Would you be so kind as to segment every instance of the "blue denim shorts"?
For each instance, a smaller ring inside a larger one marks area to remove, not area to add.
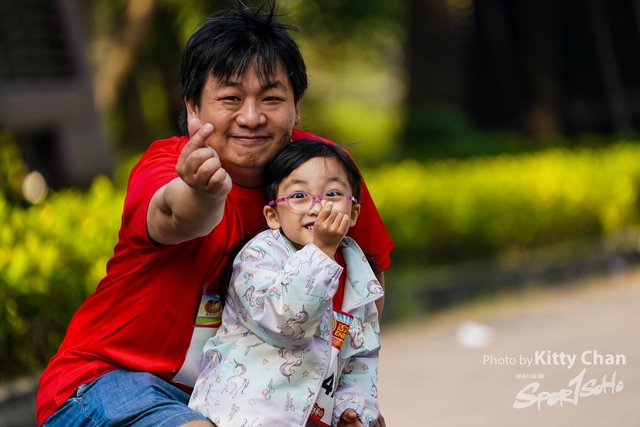
[[[149,373],[118,370],[106,374],[90,383],[82,385],[70,399],[45,421],[42,427],[101,426],[176,427],[190,421],[203,420],[207,421],[207,418],[188,407],[189,395],[171,384]]]

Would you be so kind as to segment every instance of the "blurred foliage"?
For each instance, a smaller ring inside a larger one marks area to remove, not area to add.
[[[300,127],[320,134],[342,144],[356,144],[352,150],[361,165],[376,165],[388,159],[397,149],[403,124],[402,107],[404,88],[402,62],[403,19],[407,2],[398,0],[374,0],[367,2],[348,2],[332,0],[278,2],[281,11],[292,14],[292,23],[301,29],[293,35],[299,43],[307,65],[309,77],[309,89],[301,103],[302,122]]]
[[[67,190],[52,194],[43,203],[26,208],[10,204],[0,195],[0,356],[4,369],[0,370],[0,380],[41,369],[59,345],[72,315],[104,275],[106,262],[110,258],[116,239],[124,192],[115,190],[110,180],[104,176],[96,178],[89,192],[83,193],[76,190]]]
[[[640,146],[629,143],[619,143],[608,148],[570,150],[563,148],[553,148],[538,152],[515,155],[503,154],[492,157],[475,157],[467,160],[447,159],[426,161],[406,160],[363,172],[377,206],[396,243],[394,258],[399,264],[445,264],[507,252],[552,245],[574,239],[611,233],[631,225],[637,225],[639,217],[640,167],[636,161]]]
[[[43,368],[60,344],[72,315],[105,274],[105,266],[112,253],[116,241],[125,188],[116,189],[110,180],[103,176],[97,177],[87,192],[71,189],[50,193],[46,200],[39,204],[30,206],[22,199],[20,187],[26,168],[21,159],[17,148],[9,136],[0,137],[0,155],[2,162],[0,169],[0,309],[0,381],[37,371]],[[132,165],[129,161],[122,163],[128,167]],[[7,177],[12,178],[7,186]]]
[[[558,134],[533,135],[507,129],[495,130],[479,130],[460,109],[442,106],[423,109],[414,113],[414,119],[404,124],[402,139],[407,142],[395,150],[394,159],[416,158],[420,159],[455,158],[464,159],[477,156],[493,156],[501,154],[517,154],[540,151],[552,148],[564,148],[573,149],[588,148],[593,149],[604,148],[621,140],[637,140],[639,135],[633,132],[618,135],[582,134],[569,137]]]
[[[27,172],[27,166],[22,160],[21,154],[19,149],[15,143],[13,134],[8,130],[4,129],[0,129],[0,194],[3,194],[6,201],[11,204],[19,204],[23,202],[21,191],[21,184]]]

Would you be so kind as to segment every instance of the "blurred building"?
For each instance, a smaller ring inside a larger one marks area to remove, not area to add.
[[[580,0],[543,0],[535,2],[491,1],[477,1],[477,14],[480,24],[475,42],[477,49],[470,62],[474,65],[475,78],[471,77],[477,98],[471,101],[472,110],[480,117],[489,122],[502,121],[532,130],[557,131],[570,134],[583,132],[614,133],[640,129],[640,2],[633,0]],[[478,100],[493,97],[498,107],[492,116],[482,116],[487,113]]]
[[[640,0],[544,0],[526,1],[504,0],[411,0],[407,48],[407,67],[411,87],[408,102],[410,116],[421,119],[423,110],[444,105],[459,108],[481,128],[522,130],[537,134],[559,134],[574,135],[584,133],[614,134],[640,130]]]
[[[103,137],[101,121],[93,102],[91,79],[85,61],[81,16],[76,0],[0,0],[0,128],[8,128],[14,132],[24,159],[31,169],[40,172],[52,188],[72,186],[86,187],[97,173],[110,173],[112,165],[111,152]]]

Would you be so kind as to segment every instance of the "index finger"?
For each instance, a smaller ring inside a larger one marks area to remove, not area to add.
[[[187,128],[188,126],[188,134],[190,138],[194,136],[202,127],[203,125],[200,119],[196,117],[193,117],[188,119]]]
[[[330,216],[333,211],[333,202],[328,202],[324,200],[320,200],[321,208],[317,215],[317,220],[322,221],[323,221],[330,217]],[[310,209],[313,209],[313,204],[312,206]]]
[[[207,139],[211,134],[213,130],[213,126],[211,124],[207,123],[198,130],[191,138],[184,147],[182,151],[182,156],[189,156],[193,152],[198,149],[208,147]]]

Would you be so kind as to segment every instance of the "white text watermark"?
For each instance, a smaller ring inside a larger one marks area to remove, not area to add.
[[[588,366],[595,365],[626,365],[626,356],[623,354],[601,354],[594,350],[587,350],[581,353],[579,359],[577,354],[566,354],[563,352],[552,352],[548,350],[536,351],[532,357],[528,357],[521,355],[517,357],[506,357],[490,355],[483,355],[483,365],[517,365],[529,367],[534,366],[546,366],[561,365],[571,369],[578,360],[584,365]]]

